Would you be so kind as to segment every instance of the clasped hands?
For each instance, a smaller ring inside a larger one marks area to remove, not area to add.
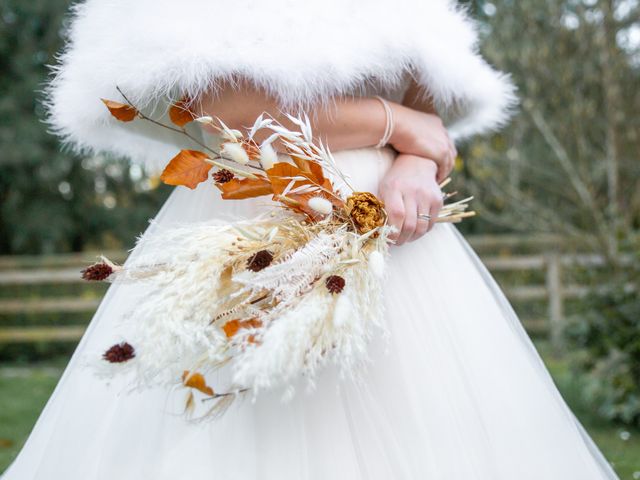
[[[394,132],[389,141],[389,145],[399,152],[391,167],[380,181],[379,195],[384,202],[389,218],[389,223],[397,228],[397,233],[390,237],[398,245],[418,239],[432,228],[440,210],[443,205],[443,194],[439,185],[452,171],[457,153],[456,149],[439,117],[434,114],[424,113],[399,104],[392,104],[395,123]],[[418,214],[430,216],[430,220],[418,218]]]

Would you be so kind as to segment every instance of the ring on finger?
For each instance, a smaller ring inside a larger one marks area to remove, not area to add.
[[[431,215],[427,214],[420,214],[420,213],[417,215],[418,219],[429,221],[431,220]]]

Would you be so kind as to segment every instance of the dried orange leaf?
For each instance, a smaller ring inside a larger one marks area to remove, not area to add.
[[[273,190],[270,181],[262,177],[258,178],[247,178],[241,179],[235,178],[226,183],[216,185],[222,192],[222,199],[241,199],[257,197],[272,194]]]
[[[138,111],[133,107],[129,105],[117,102],[111,100],[101,99],[108,109],[113,116],[119,120],[125,122],[129,122],[135,119],[138,115]]]
[[[257,328],[263,325],[260,320],[256,319],[240,320],[236,319],[226,322],[225,325],[222,327],[228,339],[232,337],[242,328]],[[253,334],[249,340],[254,341]]]
[[[186,97],[172,105],[169,110],[169,116],[172,122],[178,126],[182,127],[196,118],[196,116],[190,109],[190,99]]]
[[[233,320],[226,322],[224,326],[222,327],[224,332],[228,339],[232,337],[236,334],[239,329],[239,320]]]
[[[273,193],[276,195],[281,195],[286,189],[291,190],[299,187],[303,185],[311,185],[312,183],[301,169],[296,166],[286,162],[280,162],[273,165],[274,166],[266,171],[273,188]],[[295,180],[291,186],[290,185],[294,177],[300,177],[300,180]]]
[[[165,168],[160,177],[163,182],[170,185],[181,185],[193,189],[200,183],[207,180],[209,171],[213,166],[205,161],[208,157],[203,152],[192,150],[182,150],[179,154],[174,157]]]
[[[260,158],[261,152],[259,147],[255,141],[251,140],[245,140],[241,143],[243,148],[247,154],[250,160],[257,160]]]
[[[214,390],[206,384],[206,380],[202,374],[196,372],[192,373],[188,371],[184,371],[182,377],[183,385],[187,387],[193,388],[199,391],[208,395],[213,396],[214,394]]]

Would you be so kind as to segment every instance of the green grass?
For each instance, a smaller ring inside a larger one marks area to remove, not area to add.
[[[18,452],[56,384],[65,361],[62,359],[33,367],[16,367],[0,369],[0,473],[6,468]],[[626,480],[639,479],[640,469],[640,430],[627,428],[607,422],[598,417],[581,398],[579,380],[572,376],[564,361],[556,359],[544,353],[547,349],[544,343],[539,345],[540,350],[545,356],[547,364],[566,400],[605,455],[613,464],[621,479]]]
[[[60,367],[32,368],[17,368],[0,370],[0,472],[4,471],[18,453],[55,386],[62,371]]]
[[[635,480],[640,479],[640,429],[614,424],[597,415],[593,407],[587,404],[581,395],[581,380],[572,374],[564,360],[558,359],[546,353],[546,344],[539,344],[538,348],[543,355],[546,363],[561,393],[582,424],[602,451],[607,459],[611,462],[620,478],[624,480]]]

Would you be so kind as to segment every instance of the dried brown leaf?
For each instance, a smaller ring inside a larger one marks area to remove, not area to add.
[[[254,178],[248,178],[240,179],[236,177],[230,181],[223,184],[215,184],[222,192],[222,199],[241,199],[252,198],[272,194],[273,190],[270,181],[264,177]]]
[[[119,120],[125,122],[129,122],[135,119],[138,115],[138,111],[133,107],[129,105],[122,103],[110,100],[105,99],[101,99],[112,115]]]
[[[202,374],[195,372],[184,371],[182,377],[183,385],[197,390],[201,392],[210,396],[214,396],[214,390],[206,384],[206,380]]]
[[[205,161],[208,157],[203,152],[192,150],[182,150],[179,154],[174,157],[165,168],[160,178],[165,183],[171,185],[181,185],[193,189],[200,183],[207,180],[209,171],[213,166]]]
[[[228,339],[237,334],[238,331],[242,328],[259,328],[262,324],[261,320],[255,319],[241,320],[237,319],[229,321],[222,327]],[[253,342],[253,334],[249,340]]]
[[[182,127],[187,124],[194,120],[196,117],[195,113],[190,110],[191,101],[187,96],[181,100],[171,105],[169,112],[169,116],[172,122],[176,125]]]

